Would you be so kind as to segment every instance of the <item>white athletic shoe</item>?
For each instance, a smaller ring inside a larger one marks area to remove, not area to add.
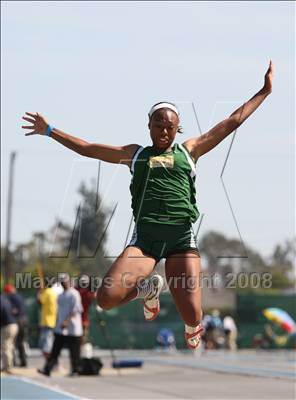
[[[184,334],[186,343],[188,348],[191,349],[197,349],[200,347],[201,343],[201,337],[204,331],[202,324],[200,324],[193,328],[190,327],[190,332],[188,332],[188,327],[185,327],[185,331]]]
[[[156,318],[160,311],[160,307],[159,296],[163,288],[164,284],[164,280],[161,275],[154,275],[148,280],[144,282],[140,289],[139,287],[140,293],[144,293],[143,307],[144,315],[146,321],[151,321]]]

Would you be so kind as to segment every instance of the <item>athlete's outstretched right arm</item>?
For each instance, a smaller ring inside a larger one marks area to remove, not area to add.
[[[102,144],[89,143],[79,138],[70,135],[56,128],[53,128],[50,135],[54,139],[63,145],[81,155],[112,163],[121,163],[130,166],[131,160],[139,145],[137,144],[131,144],[123,146],[114,146]],[[41,135],[45,135],[49,125],[43,116],[38,113],[32,113],[26,112],[26,116],[21,117],[32,125],[26,125],[21,127],[25,129],[32,131],[25,134],[28,136],[37,134]]]

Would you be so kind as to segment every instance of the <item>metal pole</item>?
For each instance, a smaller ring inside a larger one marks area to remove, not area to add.
[[[79,217],[78,224],[79,222],[78,241],[77,246],[77,250],[76,255],[78,259],[80,256],[81,237],[82,226],[83,216],[83,205],[81,201],[81,205],[79,207],[79,212],[78,210]]]
[[[14,167],[16,152],[11,152],[10,156],[9,175],[8,191],[7,208],[7,213],[6,236],[6,251],[4,267],[4,280],[7,281],[12,278],[11,261],[10,247],[11,243],[11,227],[12,215],[13,193],[13,185],[14,171]]]

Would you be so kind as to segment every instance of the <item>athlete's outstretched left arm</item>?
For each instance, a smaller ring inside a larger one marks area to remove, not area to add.
[[[196,138],[192,138],[184,142],[183,144],[188,150],[196,161],[199,157],[208,152],[221,142],[225,138],[239,127],[260,105],[272,91],[273,67],[271,59],[270,62],[269,67],[265,75],[264,87],[248,101],[236,110],[227,118],[216,125],[207,132]]]

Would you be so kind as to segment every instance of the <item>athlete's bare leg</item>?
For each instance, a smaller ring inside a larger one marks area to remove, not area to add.
[[[201,298],[200,277],[200,257],[193,252],[187,251],[189,252],[177,253],[167,258],[165,266],[166,278],[173,298],[177,308],[185,324],[193,327],[198,325],[202,318]]]
[[[97,304],[102,308],[106,310],[126,303],[133,299],[137,296],[137,292],[136,285],[141,279],[149,276],[155,267],[156,261],[154,258],[146,255],[137,247],[129,246],[121,254],[112,265],[103,280],[102,284],[97,293]]]

